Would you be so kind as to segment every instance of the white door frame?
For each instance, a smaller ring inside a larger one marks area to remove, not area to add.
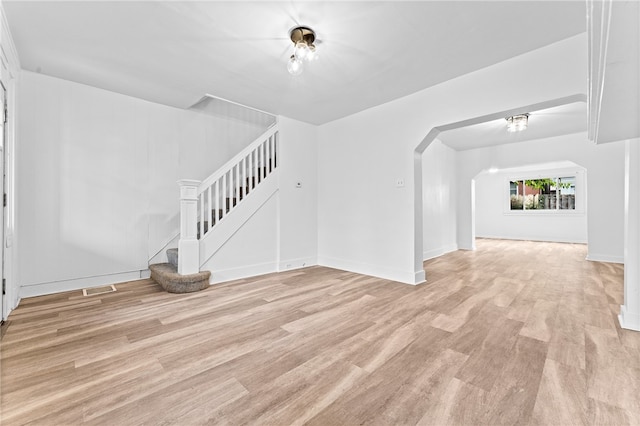
[[[6,180],[6,139],[7,134],[6,130],[7,124],[7,90],[0,79],[0,108],[1,112],[0,116],[1,120],[0,125],[2,128],[0,134],[0,188],[2,192],[0,196],[2,204],[0,211],[0,263],[0,280],[1,286],[0,293],[0,323],[4,322],[5,313],[7,312],[6,303],[5,257],[6,213],[5,215],[6,205],[6,190],[5,186]]]

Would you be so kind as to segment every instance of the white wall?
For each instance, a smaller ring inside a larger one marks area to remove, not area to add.
[[[59,79],[24,71],[21,75],[17,162],[17,198],[18,219],[16,225],[20,237],[18,251],[19,280],[23,296],[130,279],[146,269],[148,260],[170,239],[178,233],[178,178],[203,179],[265,130],[259,126],[236,120],[232,121],[195,111],[181,110]]]
[[[279,270],[283,270],[317,264],[318,234],[318,155],[317,126],[304,123],[284,117],[279,117],[281,159],[279,177],[280,181],[279,234],[280,245],[279,262]],[[298,182],[301,186],[297,187]]]
[[[414,151],[432,128],[492,113],[586,92],[586,35],[583,34],[449,81],[402,98],[324,125],[319,128],[318,255],[321,264],[410,283],[420,282],[423,276],[421,261],[423,255],[413,241],[424,239],[417,223],[422,223],[422,208],[415,206],[414,191],[422,191],[422,180],[413,183]],[[405,187],[396,188],[396,178],[404,178]],[[461,218],[458,206],[458,222],[471,218]],[[460,246],[460,230],[458,226],[458,241]]]
[[[624,143],[620,142],[600,145],[596,145],[589,141],[586,132],[570,135],[480,149],[458,152],[459,185],[458,211],[464,219],[459,219],[458,229],[466,229],[467,223],[464,218],[473,213],[470,193],[467,189],[471,181],[480,172],[494,166],[499,169],[520,167],[529,165],[561,161],[570,161],[586,169],[587,179],[587,205],[586,209],[587,227],[588,259],[601,261],[622,262],[624,246]],[[480,197],[478,180],[476,182],[476,207]],[[471,233],[466,233],[458,238],[467,239]],[[479,225],[476,221],[476,229],[480,236]]]
[[[278,189],[233,236],[201,268],[212,272],[211,283],[221,282],[261,274],[316,265],[317,259],[317,127],[284,117],[279,117],[279,134]]]
[[[423,184],[422,188],[423,194],[423,259],[427,260],[457,249],[456,228],[456,152],[436,139],[423,153]]]
[[[586,189],[585,170],[579,167],[563,169],[557,169],[549,168],[538,171],[518,171],[518,168],[505,172],[491,173],[483,172],[475,177],[475,201],[476,237],[576,243],[587,243],[587,218],[584,206],[586,201]],[[551,178],[563,176],[576,176],[576,210],[542,211],[538,210],[518,211],[510,211],[509,192],[509,182],[516,179]],[[522,147],[523,152],[528,148]]]
[[[227,281],[235,279],[277,271],[278,243],[277,211],[278,207],[278,194],[276,193],[225,243],[200,269],[211,271],[211,282],[214,283]]]

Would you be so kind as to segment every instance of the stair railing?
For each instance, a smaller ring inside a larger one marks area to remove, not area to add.
[[[224,220],[227,215],[268,176],[279,166],[279,159],[278,126],[275,124],[210,176],[201,182],[190,180],[182,180],[178,182],[181,187],[181,207],[180,212],[181,234],[179,244],[180,254],[178,264],[178,273],[185,274],[198,272],[198,270],[193,271],[193,256],[199,263],[199,253],[194,252],[193,242],[203,238],[210,232],[216,224]],[[190,261],[183,253],[182,246],[188,247]],[[192,272],[180,272],[185,261],[183,270]]]

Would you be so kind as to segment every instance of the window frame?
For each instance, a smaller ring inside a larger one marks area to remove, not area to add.
[[[578,168],[573,169],[558,169],[528,172],[527,173],[506,175],[504,179],[503,194],[504,203],[503,205],[504,215],[525,216],[535,215],[566,216],[581,216],[585,214],[586,208],[586,173],[584,169]],[[575,177],[575,209],[530,209],[512,210],[510,201],[511,193],[511,182],[548,178],[553,179],[563,178],[564,177]]]

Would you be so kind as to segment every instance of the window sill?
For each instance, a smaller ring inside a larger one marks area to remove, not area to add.
[[[558,216],[565,217],[569,216],[570,217],[584,216],[586,214],[582,211],[555,210],[540,210],[534,209],[536,210],[511,211],[507,211],[503,213],[506,216],[547,216],[556,217]]]

